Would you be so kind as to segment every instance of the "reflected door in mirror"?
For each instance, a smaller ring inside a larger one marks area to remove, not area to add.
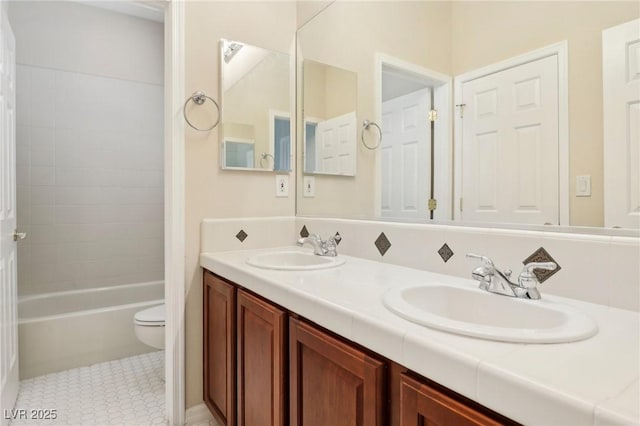
[[[462,102],[465,106],[462,122],[462,166],[459,172],[462,182],[460,218],[465,221],[539,224],[559,224],[558,102],[558,58],[554,55],[535,61],[517,65],[507,69],[465,82],[462,86]]]

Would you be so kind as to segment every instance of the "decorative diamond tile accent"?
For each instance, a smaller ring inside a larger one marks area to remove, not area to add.
[[[454,253],[450,248],[447,243],[444,243],[442,247],[438,250],[438,253],[442,259],[445,263],[454,255]]]
[[[163,379],[164,351],[157,351],[136,356],[58,372],[21,381],[19,393],[14,412],[25,410],[27,418],[12,419],[11,426],[43,425],[81,425],[86,426],[119,425],[168,425],[164,417],[165,407],[165,385]],[[28,417],[31,409],[56,410],[56,420],[40,420]]]
[[[382,232],[375,241],[375,245],[379,252],[380,252],[381,256],[384,256],[385,254],[391,246],[390,242],[384,233],[385,232]]]
[[[338,233],[340,232],[336,232],[335,236],[334,237],[336,240],[337,245],[339,245],[342,239],[342,236]]]
[[[248,237],[248,235],[245,231],[241,229],[236,235],[236,238],[242,242]]]
[[[541,246],[539,249],[535,251],[528,257],[523,261],[523,265],[532,262],[554,262],[557,264],[557,268],[554,270],[548,271],[550,270],[534,269],[533,272],[541,284],[548,279],[553,275],[559,271],[560,271],[561,267],[559,263]]]
[[[309,233],[306,227],[306,226],[303,225],[303,226],[299,233],[301,237],[305,238],[309,236]]]

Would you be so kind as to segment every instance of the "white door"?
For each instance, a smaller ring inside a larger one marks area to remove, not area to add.
[[[357,136],[356,123],[356,112],[349,112],[349,113],[323,121],[318,123],[316,129],[316,172],[322,173],[352,176],[356,175],[356,140]]]
[[[603,31],[603,81],[604,137],[604,218],[606,227],[640,228],[640,20],[635,20]]]
[[[430,89],[422,89],[415,92],[392,99],[382,103],[382,124],[383,136],[381,146],[381,213],[382,217],[428,218],[428,205],[430,181],[430,151],[429,147],[431,135],[430,123],[428,119],[430,93]]]
[[[462,182],[461,219],[467,221],[542,224],[559,224],[559,169],[558,164],[559,138],[558,115],[559,108],[558,73],[558,60],[556,54],[548,57],[507,69],[466,82],[462,86],[462,102],[465,106],[462,121]]]
[[[17,245],[13,238],[16,227],[16,178],[15,91],[15,40],[6,16],[3,14],[0,25],[0,73],[1,77],[0,100],[0,405],[0,424],[4,426],[8,421],[3,413],[13,408],[18,392],[18,347],[17,324]]]

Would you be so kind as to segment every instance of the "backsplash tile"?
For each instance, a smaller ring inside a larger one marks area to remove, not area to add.
[[[639,237],[586,234],[540,230],[519,230],[423,224],[413,224],[366,220],[303,217],[295,219],[295,227],[298,231],[304,224],[325,235],[332,235],[338,227],[345,243],[340,246],[340,254],[420,269],[468,279],[474,265],[465,258],[464,253],[477,253],[490,257],[500,269],[513,269],[517,275],[522,260],[542,246],[557,259],[561,260],[563,273],[543,286],[543,298],[546,294],[559,296],[631,310],[640,310],[640,294],[638,260],[640,253],[640,242]],[[383,232],[387,241],[393,241],[394,250],[388,252],[382,257],[377,244],[370,243],[380,237]],[[455,253],[462,255],[452,257],[445,263],[438,252],[444,241],[450,248],[455,247]],[[589,259],[589,267],[585,267],[585,259]]]
[[[391,246],[390,242],[384,233],[385,232],[382,232],[375,241],[375,245],[379,252],[381,256],[384,256]]]
[[[241,229],[236,235],[236,238],[242,242],[248,237],[248,235],[245,231]]]
[[[445,263],[454,255],[454,253],[447,244],[448,243],[444,243],[442,247],[438,250],[438,253],[442,259]]]
[[[299,235],[304,238],[308,237],[310,235],[306,227],[306,226],[303,225],[302,229],[300,230]]]
[[[557,267],[555,270],[550,270],[534,269],[533,272],[536,277],[540,283],[542,283],[547,280],[556,273],[562,269],[560,265],[544,248],[545,247],[540,247],[522,262],[524,266],[525,265],[532,262],[552,262],[556,263]]]

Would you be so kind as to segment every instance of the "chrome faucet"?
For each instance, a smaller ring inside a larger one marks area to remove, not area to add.
[[[318,234],[311,234],[307,237],[300,238],[297,242],[297,245],[302,247],[305,244],[309,244],[313,247],[315,255],[324,256],[337,256],[337,245],[342,238],[338,235],[330,237],[324,242]]]
[[[470,253],[465,257],[481,261],[483,265],[476,268],[472,271],[472,278],[480,282],[479,288],[497,294],[513,297],[538,300],[542,297],[536,285],[540,284],[536,276],[533,272],[534,269],[555,270],[557,268],[557,264],[553,262],[532,262],[525,265],[518,278],[518,283],[511,282],[510,278],[513,271],[507,269],[503,273],[495,267],[493,261],[487,257]]]

